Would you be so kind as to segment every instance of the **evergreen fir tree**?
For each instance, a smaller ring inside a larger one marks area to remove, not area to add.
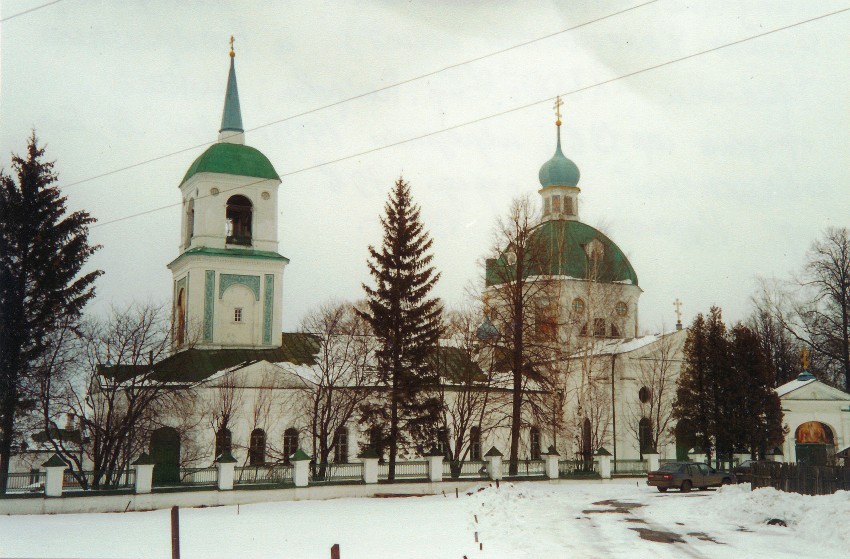
[[[700,313],[695,318],[688,330],[684,348],[685,363],[677,380],[677,393],[673,408],[673,415],[683,430],[687,430],[700,447],[697,451],[702,451],[710,454],[713,442],[714,427],[710,404],[707,394],[710,383],[710,363],[707,340],[707,328],[705,317]]]
[[[43,162],[44,149],[39,147],[34,132],[29,140],[25,157],[12,156],[12,168],[17,175],[17,181],[0,169],[0,494],[4,493],[15,429],[16,417],[24,398],[24,389],[33,364],[45,352],[50,334],[61,323],[73,323],[78,320],[85,305],[94,295],[93,282],[103,272],[93,271],[80,275],[82,267],[97,248],[88,243],[88,226],[95,221],[87,212],[79,211],[66,215],[65,198],[59,191],[53,162]]]
[[[753,458],[764,458],[767,451],[780,444],[784,440],[785,430],[782,424],[783,417],[779,397],[773,389],[775,382],[775,370],[771,359],[764,349],[764,345],[757,332],[739,323],[730,332],[730,347],[731,375],[735,380],[737,387],[731,400],[730,424],[734,433],[736,450],[748,451]]]
[[[430,252],[432,241],[420,220],[420,208],[412,200],[409,184],[400,179],[396,183],[385,206],[385,214],[380,220],[385,234],[380,251],[370,246],[369,271],[376,285],[374,289],[364,284],[368,306],[361,314],[370,324],[379,342],[377,383],[388,388],[389,398],[362,405],[362,422],[374,426],[389,425],[389,435],[386,441],[389,452],[389,478],[394,479],[395,463],[400,451],[411,446],[421,452],[433,441],[440,408],[440,401],[436,390],[439,379],[430,362],[442,331],[442,306],[437,299],[427,297],[441,275],[430,265],[434,256]]]

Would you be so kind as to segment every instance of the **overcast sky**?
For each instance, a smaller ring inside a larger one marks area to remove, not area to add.
[[[390,188],[399,174],[409,181],[434,241],[435,265],[443,274],[435,293],[451,305],[462,303],[467,285],[482,286],[480,262],[490,250],[494,223],[515,197],[538,191],[537,170],[554,153],[553,97],[685,56],[849,7],[850,1],[703,2],[663,0],[518,48],[304,116],[294,115],[535,39],[641,4],[647,0],[544,2],[129,2],[66,0],[1,23],[0,50],[0,165],[9,170],[9,153],[22,151],[33,127],[67,186],[71,208],[85,208],[102,223],[171,204],[170,208],[92,229],[92,241],[104,245],[90,263],[104,270],[93,311],[137,299],[169,300],[172,278],[165,265],[179,254],[179,180],[204,147],[187,149],[216,139],[226,86],[229,36],[236,35],[236,63],[246,141],[267,155],[282,177],[279,226],[280,252],[292,260],[284,274],[283,326],[292,331],[309,309],[330,298],[362,298],[368,245],[381,243],[378,219]],[[850,225],[850,12],[845,12],[563,97],[563,152],[581,168],[581,220],[606,231],[628,256],[639,277],[641,330],[652,331],[675,324],[673,299],[683,300],[684,321],[718,303],[730,320],[746,317],[758,275],[784,277],[800,267],[809,244],[828,226]],[[539,101],[536,105],[440,134],[312,169],[306,168]],[[7,1],[0,3],[3,19],[47,1]],[[93,180],[87,179],[181,150],[186,151]]]

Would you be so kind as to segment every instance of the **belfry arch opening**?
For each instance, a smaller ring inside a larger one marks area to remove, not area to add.
[[[227,226],[226,237],[226,243],[239,245],[252,246],[252,219],[253,207],[251,201],[246,197],[242,195],[234,195],[227,200],[226,209],[226,222]]]
[[[175,327],[174,331],[175,345],[180,346],[186,342],[186,293],[184,288],[179,290],[175,307]]]

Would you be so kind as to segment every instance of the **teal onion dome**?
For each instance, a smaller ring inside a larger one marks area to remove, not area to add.
[[[539,180],[543,188],[554,186],[565,186],[576,187],[580,179],[580,172],[576,164],[565,156],[561,150],[560,125],[557,128],[557,145],[555,153],[550,160],[543,164],[539,172]]]

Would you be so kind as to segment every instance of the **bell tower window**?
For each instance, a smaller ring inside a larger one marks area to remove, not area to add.
[[[194,213],[194,199],[190,199],[188,202],[186,212],[186,226],[184,247],[188,248],[194,235],[194,221],[195,217]]]
[[[552,197],[552,209],[553,213],[557,213],[556,214],[561,212],[561,198],[559,195],[555,195],[553,196]]]
[[[575,215],[573,208],[573,201],[572,197],[568,196],[564,196],[563,203],[564,209],[564,213],[568,215]]]
[[[228,199],[226,206],[226,211],[227,233],[226,243],[247,246],[252,246],[252,214],[253,208],[251,202],[247,197],[240,195],[234,195]]]

